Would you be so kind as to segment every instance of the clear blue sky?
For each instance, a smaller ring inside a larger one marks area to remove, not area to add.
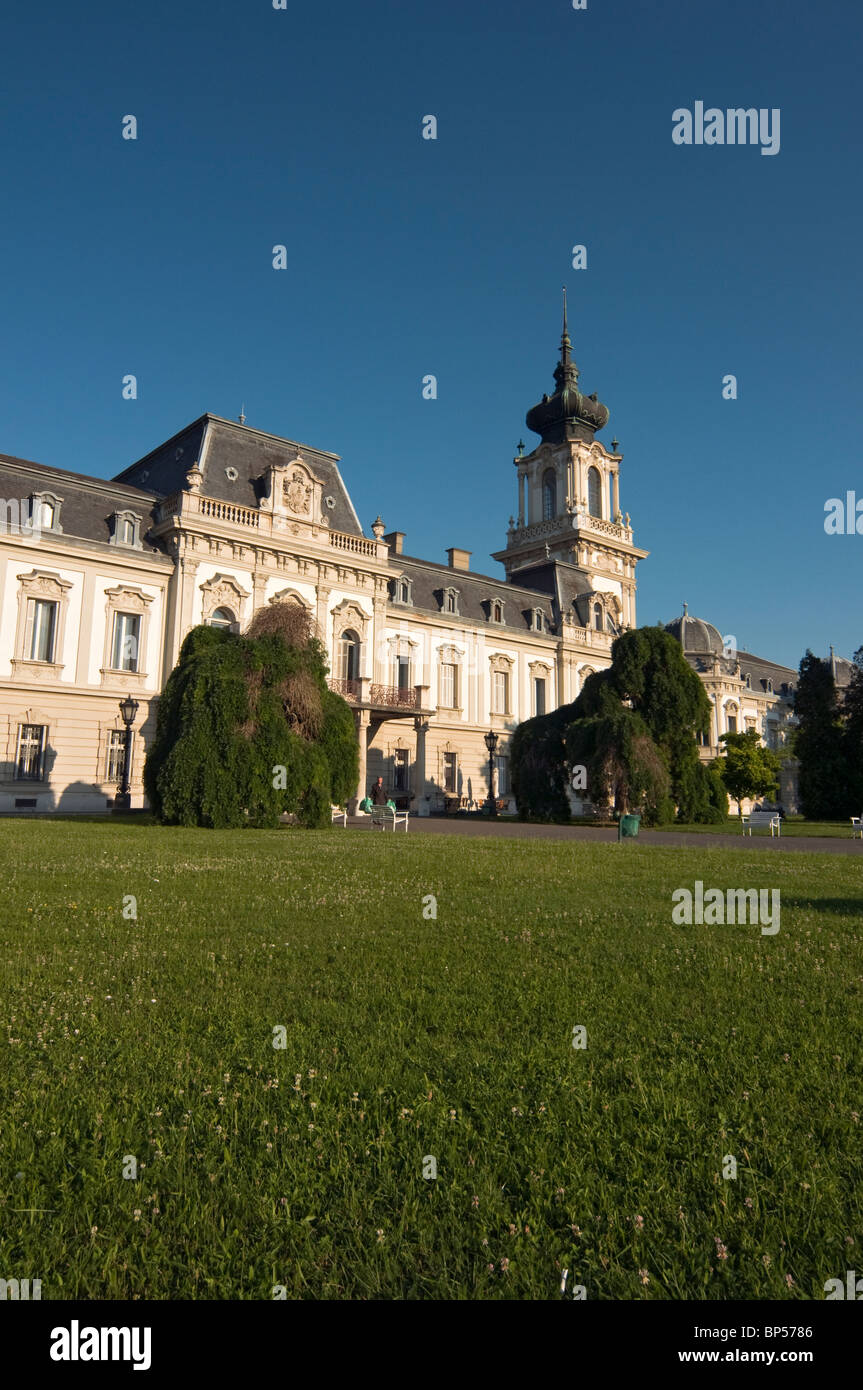
[[[517,496],[512,458],[519,438],[534,446],[523,415],[552,385],[560,332],[560,284],[569,284],[571,334],[585,392],[596,391],[612,412],[601,439],[622,441],[621,503],[650,558],[639,567],[639,621],[671,620],[683,603],[755,652],[796,666],[805,647],[851,654],[863,641],[863,536],[825,536],[824,501],[862,487],[861,453],[861,14],[851,0],[591,0],[577,13],[569,0],[299,1],[278,12],[269,0],[149,0],[145,4],[6,1],[0,21],[3,205],[0,217],[1,451],[109,477],[206,410],[234,418],[245,400],[248,424],[336,452],[365,531],[377,513],[407,536],[406,551],[440,561],[451,544],[473,550],[473,568],[492,573]],[[781,152],[765,157],[758,147],[676,146],[670,138],[674,108],[781,108]],[[421,118],[431,112],[439,121],[437,142],[420,139]],[[421,399],[423,374],[438,376],[438,400]],[[570,247],[587,245],[588,269],[571,269]],[[288,246],[288,270],[272,270],[273,244]],[[124,374],[138,376],[138,400],[121,399]],[[138,141],[120,138],[125,114],[138,117]],[[737,375],[739,399],[722,400],[724,374]]]

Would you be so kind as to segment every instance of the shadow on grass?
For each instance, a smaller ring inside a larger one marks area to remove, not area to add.
[[[851,899],[847,898],[819,898],[815,899],[787,896],[783,891],[781,900],[783,912],[796,908],[828,913],[844,916],[851,915],[863,917],[863,896]]]

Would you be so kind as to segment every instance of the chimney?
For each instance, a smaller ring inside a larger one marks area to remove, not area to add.
[[[386,533],[383,537],[384,542],[388,545],[393,554],[400,555],[403,553],[403,544],[406,534],[396,531]]]
[[[468,571],[470,558],[472,552],[462,549],[453,547],[447,549],[448,563],[450,568],[456,570]]]

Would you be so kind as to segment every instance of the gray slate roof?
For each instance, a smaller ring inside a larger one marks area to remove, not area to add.
[[[550,628],[556,623],[551,597],[531,588],[509,583],[504,579],[453,568],[447,565],[412,557],[391,553],[390,566],[394,582],[401,574],[411,580],[412,604],[406,607],[436,613],[443,612],[443,589],[452,588],[458,590],[458,618],[477,623],[488,622],[493,629],[508,628],[522,633],[532,627],[532,610],[541,609]],[[503,602],[503,623],[489,622],[488,604],[497,599]],[[390,602],[392,612],[405,611],[406,605]]]
[[[130,511],[141,517],[141,534],[143,539],[152,521],[156,494],[150,490],[75,473],[0,453],[0,495],[5,499],[25,499],[35,492],[51,492],[63,500],[58,518],[63,537],[108,545],[111,533],[110,518],[115,511]]]
[[[162,498],[185,488],[187,471],[197,462],[203,471],[202,495],[256,509],[262,494],[260,479],[271,463],[291,463],[299,451],[314,473],[323,479],[323,496],[332,496],[335,504],[327,513],[332,529],[355,535],[364,534],[340,474],[337,455],[275,436],[207,413],[118,475],[116,480],[154,489]],[[232,481],[225,471],[230,468],[236,470],[237,478]]]

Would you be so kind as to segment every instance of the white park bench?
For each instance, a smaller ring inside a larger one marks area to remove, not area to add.
[[[778,812],[764,811],[754,811],[747,815],[742,817],[742,831],[744,835],[748,832],[751,838],[752,828],[770,828],[771,838],[775,833],[781,837],[781,817]]]
[[[377,825],[383,830],[391,826],[394,832],[397,826],[403,824],[406,834],[408,829],[409,811],[400,812],[388,806],[375,806],[371,814],[371,825],[373,830]]]
[[[341,820],[344,827],[347,828],[347,811],[339,806],[331,805],[331,823],[334,824]]]
[[[859,833],[861,839],[863,839],[863,814],[859,817],[851,817],[852,829],[852,838],[856,838]]]

